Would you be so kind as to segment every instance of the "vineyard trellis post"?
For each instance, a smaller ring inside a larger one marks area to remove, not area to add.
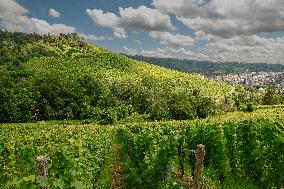
[[[179,147],[178,148],[179,157],[180,165],[181,177],[185,176],[184,175],[184,159],[185,153],[183,143],[180,143]]]
[[[48,158],[45,156],[38,156],[37,159],[38,163],[38,167],[39,175],[45,178],[46,179],[47,179],[48,173],[47,164]],[[41,189],[49,189],[49,187],[47,186],[43,186],[45,187],[41,187]]]
[[[196,159],[194,171],[193,180],[193,188],[196,189],[201,189],[202,187],[202,179],[203,167],[203,163],[205,155],[205,146],[201,144],[200,144],[198,145],[197,146]]]

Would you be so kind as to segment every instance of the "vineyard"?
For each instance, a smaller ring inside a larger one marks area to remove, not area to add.
[[[151,120],[172,119],[192,119],[200,117],[206,117],[214,112],[215,105],[221,110],[231,107],[233,101],[226,99],[234,90],[232,86],[208,80],[202,77],[170,70],[142,62],[136,61],[119,54],[114,53],[82,40],[75,34],[55,36],[6,32],[0,31],[0,105],[0,122],[28,122],[44,120],[79,120],[90,119],[99,123],[113,123],[133,115],[142,115],[147,114]]]
[[[274,93],[255,92],[242,86],[234,86],[209,80],[203,77],[179,72],[137,61],[112,52],[85,41],[76,34],[70,34],[55,36],[0,31],[0,185],[1,189],[17,188],[21,189],[74,188],[78,189],[103,188],[179,189],[184,188],[252,188],[284,188],[284,106],[276,104],[270,107]]]
[[[203,184],[205,188],[281,188],[284,184],[284,107],[275,107],[270,109],[260,109],[250,113],[238,112],[189,121],[166,121],[142,123],[131,123],[120,125],[107,126],[89,125],[54,125],[43,122],[20,124],[2,124],[0,132],[0,188],[35,188],[48,186],[52,188],[160,188],[190,188],[192,184],[192,175],[194,167],[196,148],[198,144],[204,144],[206,153],[204,163]],[[48,157],[47,167],[48,171],[48,178],[39,176],[36,157],[43,156]]]

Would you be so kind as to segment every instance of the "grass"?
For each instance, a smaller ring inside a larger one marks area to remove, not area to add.
[[[255,183],[247,179],[241,178],[235,176],[231,176],[226,179],[225,179],[224,183],[224,187],[222,188],[227,189],[259,189],[262,187],[260,186],[259,186]]]

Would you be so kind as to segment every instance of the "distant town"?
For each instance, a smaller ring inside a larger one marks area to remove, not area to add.
[[[251,72],[253,73],[237,74],[219,75],[209,78],[220,82],[225,82],[233,84],[242,84],[253,87],[263,87],[271,85],[278,87],[281,92],[284,92],[284,72]]]

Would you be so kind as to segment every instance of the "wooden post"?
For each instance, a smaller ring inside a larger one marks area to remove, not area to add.
[[[38,163],[38,167],[39,175],[47,179],[48,174],[47,165],[48,158],[44,156],[38,156],[37,159]],[[49,187],[47,186],[45,187],[41,187],[41,189],[48,189]]]
[[[202,187],[202,176],[203,168],[203,164],[205,153],[205,146],[201,144],[200,144],[196,146],[198,147],[197,148],[196,159],[195,166],[193,178],[193,188],[196,189],[201,189]]]
[[[180,143],[179,146],[178,150],[179,156],[180,165],[181,177],[185,176],[184,175],[184,158],[185,154],[184,150],[183,143]]]

